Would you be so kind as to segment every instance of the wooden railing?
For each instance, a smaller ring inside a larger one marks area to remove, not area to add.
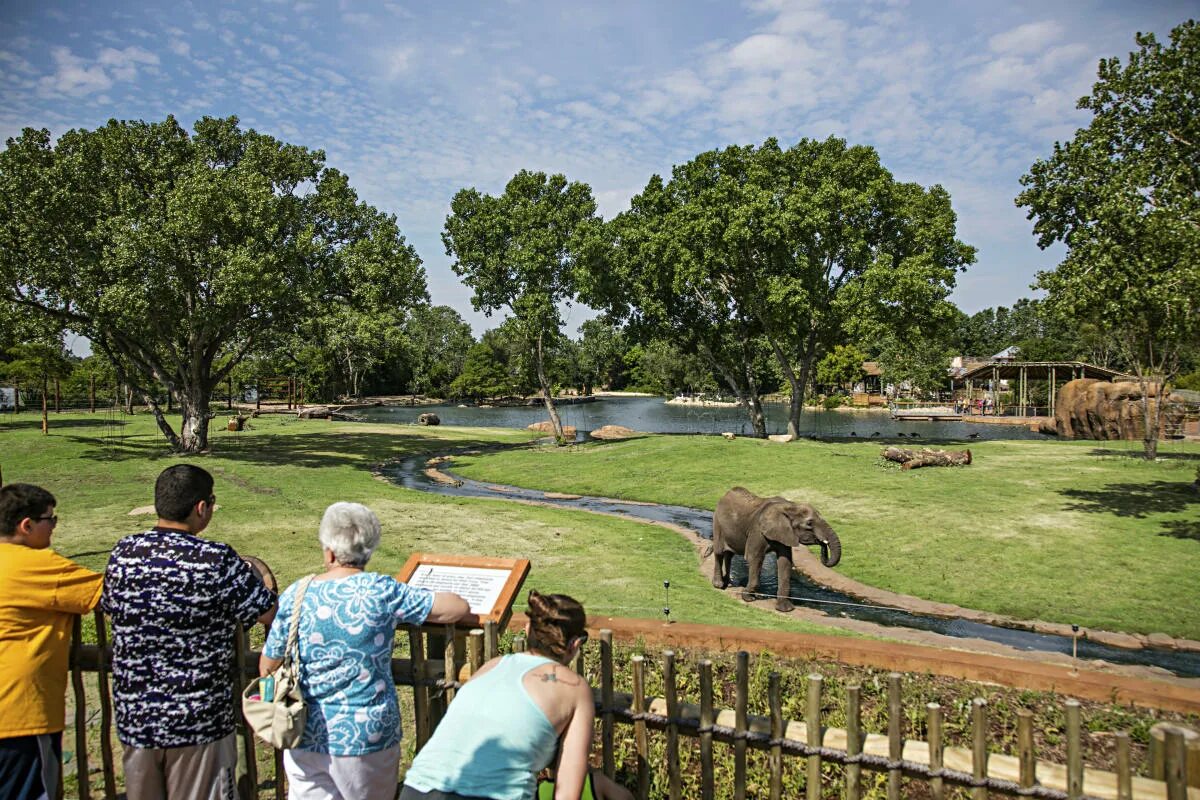
[[[885,774],[887,799],[902,798],[902,779],[923,784],[929,797],[941,800],[951,787],[963,787],[973,799],[996,795],[1062,799],[1075,798],[1200,800],[1200,789],[1188,787],[1186,746],[1182,729],[1168,729],[1159,759],[1164,771],[1158,780],[1133,775],[1129,735],[1116,732],[1116,772],[1084,768],[1079,701],[1065,701],[1067,764],[1042,761],[1036,757],[1032,711],[1018,711],[1016,755],[990,752],[986,701],[977,698],[972,705],[972,745],[969,749],[943,746],[943,708],[932,702],[924,708],[928,742],[903,738],[902,675],[893,672],[887,679],[887,732],[864,732],[861,720],[861,687],[847,686],[845,729],[822,726],[823,677],[815,674],[807,676],[804,720],[784,720],[779,672],[769,674],[766,715],[750,715],[750,655],[743,651],[736,655],[733,709],[715,706],[713,664],[709,659],[698,662],[699,703],[681,702],[675,653],[662,653],[663,697],[646,696],[646,658],[635,654],[630,660],[632,693],[615,692],[612,631],[601,630],[598,643],[598,669],[593,665],[601,766],[611,778],[617,770],[616,726],[633,726],[635,796],[647,799],[653,781],[673,800],[683,798],[680,737],[698,739],[700,798],[716,796],[716,744],[732,749],[732,780],[734,800],[763,795],[747,793],[747,755],[750,750],[764,751],[768,768],[767,797],[783,798],[784,759],[805,759],[805,796],[810,800],[838,794],[856,800],[864,793],[864,771]],[[392,670],[397,686],[411,688],[416,747],[427,741],[462,681],[500,651],[497,627],[493,624],[465,633],[452,628],[407,629],[410,657],[393,659]],[[90,800],[85,672],[95,672],[100,710],[100,755],[106,799],[117,797],[109,681],[110,651],[103,616],[96,612],[96,643],[84,644],[77,621],[71,659],[79,798]],[[264,745],[241,727],[239,791],[245,800],[259,796],[258,752]],[[248,637],[241,631],[231,680],[238,690],[257,673],[258,652],[251,650]],[[283,800],[285,792],[281,752],[272,752],[274,797]],[[651,764],[651,731],[662,732],[666,766]],[[838,764],[840,791],[822,778],[822,764]],[[582,652],[573,665],[582,676],[585,672]],[[654,769],[666,769],[665,780],[652,781]],[[524,649],[523,637],[513,639],[512,650]]]

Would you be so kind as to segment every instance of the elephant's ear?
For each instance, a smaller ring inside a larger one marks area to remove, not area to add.
[[[786,504],[773,503],[764,508],[760,516],[760,521],[764,537],[770,541],[790,547],[797,547],[800,543],[802,524],[798,525],[791,510]]]

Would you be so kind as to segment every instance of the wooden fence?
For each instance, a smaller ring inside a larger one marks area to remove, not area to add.
[[[672,651],[662,652],[663,697],[646,696],[646,658],[637,654],[630,660],[633,693],[614,692],[612,631],[599,631],[599,674],[590,676],[595,689],[601,766],[610,778],[616,772],[615,726],[632,725],[636,758],[634,795],[649,798],[652,779],[651,730],[665,739],[665,797],[682,799],[680,737],[699,739],[700,797],[707,799],[715,796],[714,748],[718,744],[732,748],[733,776],[734,797],[741,800],[747,795],[747,751],[765,751],[769,775],[767,794],[772,800],[783,798],[783,765],[786,758],[805,759],[807,800],[836,795],[822,780],[822,764],[839,764],[846,799],[859,800],[864,790],[863,771],[885,774],[887,800],[902,798],[902,779],[923,784],[922,794],[940,800],[950,787],[965,787],[973,800],[994,795],[1061,799],[1074,798],[1200,800],[1200,789],[1187,787],[1187,752],[1182,729],[1169,728],[1157,760],[1164,772],[1157,781],[1132,775],[1129,734],[1116,732],[1116,773],[1083,767],[1080,703],[1065,700],[1067,763],[1063,765],[1036,759],[1032,711],[1018,711],[1017,755],[990,752],[986,701],[977,698],[972,704],[972,748],[943,747],[943,709],[933,702],[924,709],[929,741],[905,740],[902,735],[901,674],[893,673],[887,678],[887,732],[864,732],[860,718],[860,686],[847,687],[846,729],[822,726],[822,675],[808,675],[804,720],[788,721],[783,717],[779,672],[769,675],[766,716],[749,715],[750,654],[736,654],[734,708],[715,707],[712,661],[698,662],[700,703],[680,702],[676,657]],[[411,687],[415,723],[411,732],[419,748],[428,739],[462,681],[500,650],[497,627],[493,624],[466,633],[453,629],[406,629],[411,657],[392,659],[392,672],[398,687]],[[100,757],[105,799],[117,798],[109,672],[111,655],[104,618],[96,611],[97,643],[84,644],[77,619],[71,657],[79,798],[89,800],[88,715],[84,673],[95,673],[100,707]],[[238,787],[243,800],[256,797],[259,784],[258,753],[265,745],[240,727],[242,769]],[[258,656],[241,630],[231,682],[238,690],[257,673]],[[272,752],[274,798],[284,800],[285,790],[281,751]],[[582,652],[573,666],[581,675],[585,672]],[[520,635],[513,642],[513,651],[525,648]]]

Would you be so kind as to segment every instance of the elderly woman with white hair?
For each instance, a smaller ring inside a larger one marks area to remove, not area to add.
[[[326,571],[291,584],[279,598],[279,612],[262,651],[259,674],[268,675],[281,664],[293,613],[299,613],[298,647],[301,689],[308,710],[305,730],[298,747],[285,751],[284,760],[291,800],[312,800],[334,798],[393,798],[396,792],[400,747],[400,717],[390,665],[394,633],[397,624],[450,623],[469,613],[468,603],[458,595],[410,587],[385,575],[364,570],[381,539],[381,524],[371,509],[356,503],[339,502],[327,507],[318,530]]]

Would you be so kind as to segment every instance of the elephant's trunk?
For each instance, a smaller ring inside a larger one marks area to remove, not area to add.
[[[840,539],[831,529],[828,533],[828,539],[821,542],[821,560],[823,565],[827,567],[834,567],[839,563],[841,556],[841,548]]]

